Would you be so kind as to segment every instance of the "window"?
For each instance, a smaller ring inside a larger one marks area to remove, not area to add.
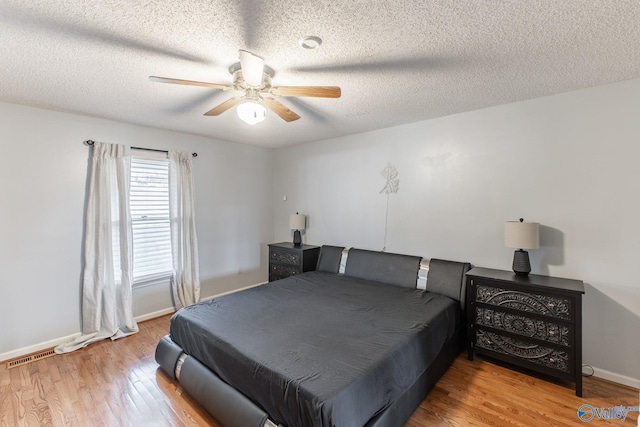
[[[173,271],[171,240],[169,197],[169,161],[165,158],[155,158],[131,156],[130,206],[133,238],[132,244],[133,250],[133,285],[139,284],[171,276]]]

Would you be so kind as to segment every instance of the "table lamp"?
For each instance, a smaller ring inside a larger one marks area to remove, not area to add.
[[[290,215],[289,228],[294,231],[293,240],[293,244],[296,246],[300,246],[302,241],[301,240],[301,235],[300,230],[305,230],[306,216],[302,215],[297,212],[294,214]]]
[[[527,276],[531,270],[529,255],[525,249],[539,249],[539,223],[526,222],[520,217],[519,221],[507,221],[505,224],[505,247],[515,248],[512,269],[516,275]]]

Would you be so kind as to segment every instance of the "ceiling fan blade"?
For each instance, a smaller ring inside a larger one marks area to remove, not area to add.
[[[149,76],[149,80],[155,82],[176,84],[206,87],[225,90],[233,90],[234,88],[233,86],[213,83],[204,82],[187,80],[178,79],[162,77],[154,76]]]
[[[272,87],[269,92],[271,94],[275,96],[306,97],[336,98],[341,97],[341,90],[339,87],[329,86],[321,86],[317,87],[307,86],[281,86],[277,87]]]
[[[264,66],[264,59],[261,57],[245,50],[239,50],[239,55],[243,79],[247,85],[254,87],[258,87],[262,85]]]
[[[207,116],[217,116],[238,104],[243,101],[243,97],[235,97],[227,100],[210,110],[203,115]]]
[[[272,98],[265,98],[263,99],[265,106],[274,112],[287,122],[291,122],[296,120],[300,118],[300,116],[294,112],[278,101]]]

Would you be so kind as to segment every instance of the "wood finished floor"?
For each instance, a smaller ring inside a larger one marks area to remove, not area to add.
[[[169,315],[139,324],[141,333],[113,342],[101,342],[70,354],[52,357],[9,370],[0,366],[0,426],[208,426],[220,426],[207,413],[160,370],[154,360],[155,347],[159,339],[167,333]],[[586,425],[577,418],[577,407],[586,403],[595,407],[638,406],[640,397],[638,390],[591,377],[584,380],[584,398],[576,397],[572,389],[506,369],[479,359],[469,362],[463,353],[454,363],[407,423],[405,427],[446,426],[557,426]],[[637,425],[638,413],[633,411],[623,424],[620,420],[592,421],[625,427]]]

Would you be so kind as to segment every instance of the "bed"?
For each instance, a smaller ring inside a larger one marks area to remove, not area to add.
[[[172,317],[169,334],[160,341],[156,350],[156,359],[161,367],[225,427],[281,426],[292,427],[359,426],[374,427],[403,425],[464,346],[464,274],[470,268],[468,263],[432,259],[427,263],[419,257],[329,246],[322,246],[316,271],[301,274],[183,308]],[[416,289],[421,279],[426,290]]]

